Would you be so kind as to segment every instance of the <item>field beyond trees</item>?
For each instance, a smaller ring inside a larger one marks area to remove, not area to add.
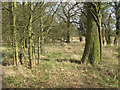
[[[8,45],[3,43],[2,52],[3,52],[2,55],[3,64],[2,68],[3,76],[3,88],[118,88],[118,50],[116,46],[112,46],[108,45],[107,46],[103,46],[103,54],[101,63],[96,67],[94,67],[88,63],[87,65],[81,64],[81,62],[80,61],[83,53],[84,47],[85,44],[80,42],[72,42],[68,44],[66,43],[57,43],[53,44],[51,43],[45,44],[44,51],[45,51],[41,58],[40,63],[39,65],[33,65],[33,67],[32,69],[28,69],[26,65],[28,64],[20,65],[17,68],[15,65],[11,65],[12,63],[12,51],[11,53],[12,47]],[[37,51],[36,54],[37,56]],[[35,64],[35,59],[34,62]]]

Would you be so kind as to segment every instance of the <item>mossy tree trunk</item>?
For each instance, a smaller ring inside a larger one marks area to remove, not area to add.
[[[42,8],[40,8],[40,15],[41,13],[40,18],[40,27],[38,39],[38,65],[41,57],[42,51],[43,39],[43,21],[42,12]]]
[[[14,29],[13,24],[13,2],[9,2],[9,16],[10,24],[12,32],[12,43],[13,55],[13,64],[15,64],[15,56],[14,43],[13,33]]]
[[[14,42],[15,54],[16,60],[16,64],[17,66],[19,62],[18,55],[18,44],[16,36],[17,36],[16,25],[16,1],[12,2],[14,3],[13,5],[14,11],[13,9],[14,14],[13,12],[13,18],[14,24],[13,22],[14,29],[13,33],[14,37]]]
[[[26,35],[25,30],[26,30],[25,25],[25,20],[24,22],[25,18],[25,1],[23,0],[22,6],[23,14],[22,12],[23,16],[23,22],[24,20],[23,25],[24,26],[22,38],[21,40],[22,42],[20,49],[21,47],[20,52],[20,61],[22,65],[25,61],[24,58],[25,60],[24,56],[25,58],[25,41],[26,37],[25,33]]]
[[[16,1],[12,2],[10,2],[9,5],[9,15],[11,28],[13,37],[12,36],[12,41],[13,45],[12,43],[13,47],[13,63],[17,65],[18,65],[19,61],[18,56],[18,45],[16,37],[17,34],[16,29]]]
[[[29,61],[29,67],[31,70],[32,66],[32,28],[33,14],[33,4],[32,0],[31,0],[30,5],[30,12],[29,25],[28,29],[29,31],[29,45],[28,49]]]
[[[38,37],[38,63],[39,65],[40,57],[40,37]]]
[[[118,63],[120,66],[120,34],[119,32],[118,44]],[[120,82],[120,68],[118,68],[118,79],[119,77],[118,82]],[[118,87],[120,90],[120,83]]]
[[[25,32],[26,28],[24,28],[23,34],[24,32],[23,37],[23,53],[22,51],[23,55],[23,59],[25,59],[25,43],[26,35],[25,37],[26,31]],[[23,0],[23,14],[24,18],[23,19],[25,20],[25,0]],[[24,24],[23,24],[25,27],[25,21]],[[25,62],[24,60],[23,62]]]
[[[100,43],[101,38],[99,37],[101,37],[100,32],[100,26],[99,28],[100,24],[100,21],[99,22],[95,20],[101,20],[99,19],[101,18],[96,19],[94,15],[92,14],[96,14],[92,12],[93,8],[95,11],[94,6],[94,4],[97,5],[99,3],[94,3],[95,4],[92,3],[86,3],[87,7],[86,6],[87,12],[87,25],[86,38],[86,42],[83,56],[81,60],[83,63],[87,63],[88,62],[92,64],[93,65],[95,65],[99,63],[101,59],[101,45],[100,47],[101,41]]]
[[[33,41],[32,44],[32,56],[34,60],[35,58],[35,34],[33,32],[32,41]]]

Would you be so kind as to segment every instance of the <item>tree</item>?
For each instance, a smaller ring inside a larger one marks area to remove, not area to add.
[[[101,28],[100,30],[101,26],[101,3],[99,2],[92,2],[88,3],[85,3],[86,7],[87,17],[87,25],[86,38],[86,42],[84,51],[83,56],[81,60],[84,64],[85,63],[89,62],[93,65],[94,65],[98,64],[101,60],[101,37],[100,32]]]
[[[104,41],[103,41],[105,44],[105,40],[107,44],[111,44],[112,40],[111,42],[111,36],[113,36],[113,32],[114,26],[115,21],[113,17],[112,18],[112,13],[110,12],[106,12],[106,10],[102,16],[102,36]]]
[[[39,65],[40,57],[40,56],[42,52],[42,42],[43,34],[42,36],[43,32],[42,34],[43,30],[43,19],[42,14],[43,14],[42,10],[43,10],[41,6],[40,8],[40,29],[38,33],[39,33],[38,40],[38,63]],[[43,5],[43,4],[42,3],[42,5]]]
[[[30,10],[29,15],[30,13],[29,17],[30,15],[29,20],[29,28],[28,26],[29,33],[28,31],[29,35],[29,45],[28,49],[29,61],[30,70],[32,67],[32,29],[33,15],[33,1],[31,0],[30,5]]]
[[[20,19],[17,20],[17,22],[20,22],[19,24],[20,24],[21,27],[19,27],[20,30],[19,29],[20,37],[19,36],[20,40],[19,41],[20,41],[19,46],[20,47],[20,54],[19,54],[20,62],[22,64],[25,62],[25,41],[27,36],[25,34],[26,34],[26,22],[28,20],[24,21],[26,19],[26,13],[25,12],[26,12],[26,8],[25,8],[25,1],[23,0],[23,1],[19,8],[21,7],[21,11],[19,10],[20,13],[17,14],[19,15]],[[22,15],[20,16],[20,15]],[[21,13],[21,14],[20,13]],[[22,29],[22,30],[21,30]]]
[[[42,2],[38,3],[38,6],[36,12],[37,10],[36,15],[37,15],[33,20],[34,23],[32,24],[35,24],[36,27],[38,24],[38,27],[33,28],[37,30],[36,31],[35,34],[37,39],[35,40],[37,40],[38,50],[38,65],[40,60],[42,53],[43,55],[43,45],[47,36],[48,36],[49,30],[50,32],[52,22],[55,14],[56,13],[58,8],[57,7],[54,11],[54,9],[57,4],[55,3],[47,3]]]
[[[75,26],[75,28],[76,26],[79,34],[79,39],[81,43],[82,39],[82,35],[83,37],[85,35],[86,25],[86,14],[85,16],[82,12],[79,16],[78,14],[78,18],[77,16],[75,20],[74,18],[74,21],[72,21]]]
[[[116,2],[110,2],[109,4],[113,7],[115,15],[116,21],[116,34],[115,38],[114,43],[115,44],[117,45],[118,43],[118,37],[120,30],[119,24],[120,22],[120,15],[119,17],[120,11],[120,1]]]
[[[19,62],[18,57],[18,45],[16,37],[17,32],[16,31],[16,1],[12,2],[10,2],[9,5],[9,11],[8,9],[9,13],[9,16],[11,28],[13,37],[12,39],[13,51],[13,64],[14,62],[17,66],[18,64],[18,60]]]
[[[66,3],[68,2],[62,3],[61,1],[61,7],[60,8],[61,12],[58,12],[57,15],[66,23],[67,27],[67,41],[65,42],[70,43],[70,33],[69,29],[72,22],[73,21],[71,21],[74,16],[76,16],[79,10],[80,9],[74,6],[77,6],[79,3],[78,2],[74,3]]]

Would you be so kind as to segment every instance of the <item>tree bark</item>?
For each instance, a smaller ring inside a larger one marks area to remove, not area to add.
[[[69,29],[70,27],[70,23],[68,21],[67,26],[67,39],[66,43],[70,43],[70,33]]]
[[[82,36],[81,29],[80,28],[76,28],[78,29],[79,37],[79,41],[82,42]]]
[[[13,3],[11,2],[9,2],[9,16],[10,24],[12,32],[12,43],[13,55],[13,64],[15,64],[15,54],[14,41],[13,33],[14,29],[13,24]]]
[[[104,46],[106,42],[105,37],[105,29],[106,28],[102,27],[102,43]]]
[[[86,38],[86,42],[83,56],[81,60],[83,63],[87,63],[88,62],[92,64],[93,65],[95,65],[99,63],[100,61],[100,53],[101,55],[100,51],[100,47],[99,34],[98,29],[99,29],[97,24],[94,18],[91,13],[90,8],[92,7],[91,4],[92,3],[87,3],[87,8],[86,6],[87,12],[87,25]]]
[[[32,13],[33,9],[33,4],[32,0],[31,0],[30,5],[30,12],[29,25],[28,29],[29,31],[29,45],[28,49],[29,61],[29,67],[31,70],[32,66],[32,26],[33,14],[32,16],[33,12]]]
[[[40,57],[40,37],[38,37],[38,63],[39,65]]]
[[[114,42],[114,45],[118,45],[118,36],[120,31],[119,28],[120,30],[119,26],[120,16],[119,17],[120,11],[119,12],[120,2],[118,2],[118,6],[116,1],[115,3],[115,11],[116,23],[116,34]]]
[[[38,65],[40,60],[40,59],[43,52],[42,46],[43,44],[43,21],[42,12],[42,8],[39,9],[41,9],[40,14],[41,14],[40,19],[40,27],[38,39]]]
[[[9,3],[9,11],[10,9],[9,14],[10,22],[13,38],[12,36],[12,41],[13,45],[12,43],[13,47],[13,63],[17,65],[18,65],[19,61],[18,56],[18,45],[16,37],[17,34],[16,29],[16,9],[15,11],[16,7],[16,1]]]
[[[21,66],[25,61],[24,62],[25,52],[25,29],[27,28],[24,28],[22,37],[24,38],[20,40],[23,41],[23,42],[20,47],[21,48],[20,51],[20,55],[19,55]],[[23,21],[26,19],[25,18],[25,1],[23,0],[22,6],[23,8],[22,7],[23,13],[22,12],[23,15]],[[23,26],[25,26],[25,22],[24,21],[23,24]]]

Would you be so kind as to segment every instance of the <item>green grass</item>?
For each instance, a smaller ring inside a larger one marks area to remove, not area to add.
[[[86,65],[74,63],[75,62],[71,63],[70,60],[80,60],[84,49],[83,48],[84,45],[81,45],[81,43],[70,43],[72,44],[67,44],[63,46],[57,45],[59,46],[47,45],[46,46],[44,50],[45,50],[45,54],[42,55],[45,57],[41,58],[44,60],[40,60],[40,64],[33,65],[33,68],[31,69],[27,69],[27,67],[23,66],[20,65],[19,67],[13,66],[15,65],[7,66],[2,66],[3,68],[3,77],[4,87],[21,88],[80,88],[80,87],[84,88],[88,87],[95,88],[117,88],[118,86],[118,78],[117,74],[118,74],[116,69],[118,68],[117,57],[118,56],[114,55],[117,51],[117,47],[113,46],[103,46],[103,54],[101,63],[95,67],[91,66],[90,64]],[[4,49],[3,52],[4,55],[3,60],[4,61],[12,60],[12,57],[9,55],[13,53],[10,50]],[[49,59],[49,61],[48,61],[44,59]],[[79,58],[76,57],[78,56]],[[36,60],[37,62],[37,57]]]
[[[2,42],[2,47],[12,48],[12,45],[11,44],[3,43]]]
[[[58,58],[63,54],[59,53],[54,53],[56,52],[53,53],[49,55],[48,54],[48,58]]]
[[[7,77],[3,80],[7,83],[15,83],[15,82],[13,77],[7,76],[9,77]]]

